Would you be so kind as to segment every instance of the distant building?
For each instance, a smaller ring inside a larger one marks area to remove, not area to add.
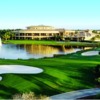
[[[55,35],[59,36],[60,34],[60,32],[53,27],[49,26],[40,25],[38,26],[30,26],[26,28],[28,29],[24,30],[15,31],[16,35],[15,38],[18,39],[31,39],[35,40],[48,39],[52,39]]]
[[[79,33],[78,31],[77,37],[80,37],[84,40],[90,40],[97,35],[91,32],[93,31],[80,31]]]
[[[85,40],[89,40],[96,35],[92,33],[92,30],[80,30],[76,32],[75,30],[70,30],[60,29],[56,29],[53,27],[51,26],[39,25],[37,26],[30,26],[26,28],[28,29],[23,30],[19,30],[15,31],[15,39],[21,39],[25,40],[23,39],[39,40],[55,40],[53,39],[60,40],[79,40],[77,41]]]

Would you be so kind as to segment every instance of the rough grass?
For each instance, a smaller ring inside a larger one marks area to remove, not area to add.
[[[77,52],[79,53],[75,53],[63,56],[60,56],[52,58],[46,58],[38,59],[20,60],[8,60],[0,59],[0,65],[9,64],[13,65],[11,64],[25,65],[38,67],[43,69],[44,71],[43,73],[35,75],[29,74],[31,75],[21,74],[5,74],[1,75],[3,78],[2,82],[1,80],[0,83],[0,98],[3,99],[7,99],[13,97],[11,96],[15,94],[19,93],[18,94],[32,91],[33,92],[38,95],[40,94],[49,96],[54,95],[60,93],[76,90],[81,89],[91,88],[95,87],[94,76],[93,71],[94,67],[98,64],[100,64],[100,56],[85,57],[81,56],[81,52]]]

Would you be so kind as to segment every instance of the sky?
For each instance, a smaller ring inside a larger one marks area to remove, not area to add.
[[[36,25],[46,25],[53,26],[57,28],[74,29],[100,29],[100,0],[0,0],[0,29],[11,29],[26,28],[27,26]]]

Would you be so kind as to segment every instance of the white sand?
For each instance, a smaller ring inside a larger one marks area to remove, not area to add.
[[[0,80],[1,82],[2,78],[0,75]]]
[[[82,53],[82,56],[92,56],[99,55],[99,51],[89,51]]]
[[[2,42],[0,37],[0,46],[2,46]]]
[[[35,74],[42,73],[44,71],[42,69],[35,67],[26,66],[22,65],[0,65],[0,74],[12,73],[17,74]],[[0,75],[0,80],[2,80],[2,77]]]

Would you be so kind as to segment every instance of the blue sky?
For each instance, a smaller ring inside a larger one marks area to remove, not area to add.
[[[0,29],[13,28],[24,28],[31,25],[42,25],[40,24],[46,25],[50,25],[58,28],[75,29],[100,29],[100,0],[0,0]]]

